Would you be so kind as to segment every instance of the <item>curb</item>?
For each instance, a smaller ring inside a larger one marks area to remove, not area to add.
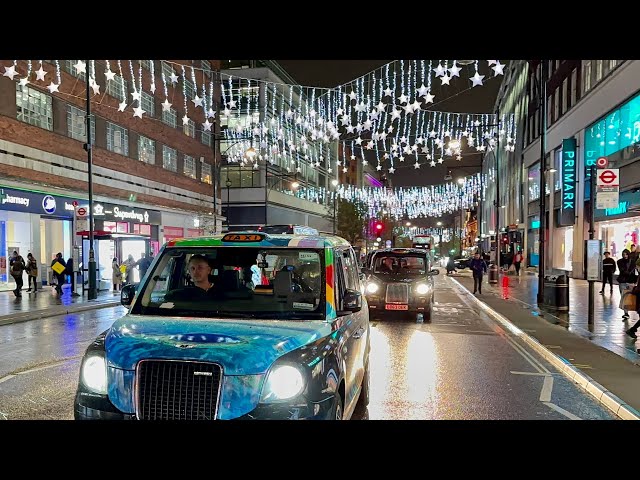
[[[504,316],[476,297],[472,295],[468,289],[454,278],[450,279],[464,289],[475,302],[496,320],[510,331],[521,339],[535,350],[555,367],[566,377],[575,383],[588,393],[600,403],[606,407],[621,419],[626,420],[640,420],[640,413],[631,406],[591,378],[569,362],[545,347],[537,340],[522,330],[512,323]]]
[[[71,305],[67,306],[57,307],[11,315],[0,316],[0,326],[10,324],[33,320],[41,319],[46,317],[62,315],[86,311],[104,308],[107,308],[120,305],[120,301],[110,301],[91,304],[82,304],[75,307]]]

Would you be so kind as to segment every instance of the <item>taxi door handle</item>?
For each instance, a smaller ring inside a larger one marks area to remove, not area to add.
[[[364,328],[362,327],[359,328],[359,329],[354,332],[353,337],[354,339],[358,339],[361,338],[364,332]]]

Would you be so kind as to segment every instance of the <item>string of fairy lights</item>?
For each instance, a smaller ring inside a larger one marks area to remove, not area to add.
[[[393,61],[345,84],[329,89],[246,78],[160,59],[160,76],[164,97],[163,112],[172,112],[174,99],[169,90],[182,92],[183,124],[186,134],[193,135],[193,131],[210,132],[216,116],[216,86],[220,89],[220,119],[224,144],[230,146],[225,153],[227,162],[257,168],[260,161],[281,166],[284,170],[311,178],[321,172],[339,179],[339,172],[347,172],[352,162],[368,163],[375,158],[375,169],[393,174],[400,163],[417,169],[442,164],[446,158],[462,159],[463,155],[473,149],[480,152],[497,147],[510,151],[515,150],[516,130],[514,115],[505,115],[445,112],[434,109],[437,101],[451,93],[447,89],[457,82],[466,82],[466,88],[481,87],[486,79],[479,72],[479,60]],[[438,216],[455,210],[461,201],[465,209],[476,201],[480,188],[479,176],[467,177],[466,185],[449,184],[427,187],[386,189],[341,185],[332,189],[317,187],[299,188],[294,194],[322,204],[333,198],[365,201],[372,211],[384,205],[394,217]],[[116,82],[122,100],[117,109],[141,119],[150,117],[143,107],[143,61],[138,61],[138,72],[131,60],[118,60],[116,73],[108,60],[86,62],[79,60],[71,66],[74,76],[87,75],[95,96],[99,95],[101,86],[107,91],[111,82]],[[58,91],[62,82],[60,62],[54,59],[55,71],[39,60],[39,70],[34,71],[29,59],[25,73],[18,73],[18,63],[15,59],[11,65],[5,66],[3,75],[24,85],[31,83],[52,93],[74,96]],[[156,93],[155,61],[144,61],[150,73],[149,92]],[[495,77],[502,75],[504,66],[497,60],[488,60]],[[96,62],[104,67],[104,80],[97,79]],[[129,82],[124,80],[122,63],[128,63]],[[257,153],[251,157],[245,154],[250,147]],[[195,125],[195,117],[204,117],[204,122]],[[204,115],[194,114],[200,108]]]

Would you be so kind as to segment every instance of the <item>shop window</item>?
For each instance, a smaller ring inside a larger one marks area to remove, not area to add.
[[[568,88],[568,82],[569,82],[567,78],[565,78],[562,85],[562,100],[561,115],[564,115],[568,108],[568,97],[569,93]]]
[[[211,132],[206,131],[202,131],[201,134],[201,142],[206,145],[211,146],[212,146],[211,139]]]
[[[554,174],[554,191],[558,191],[561,190],[561,186],[562,184],[561,179],[562,153],[562,149],[557,149],[554,153],[554,168],[556,171]]]
[[[577,101],[578,83],[577,80],[577,69],[572,70],[571,79],[571,99],[570,103],[569,108],[575,105]]]
[[[173,85],[170,80],[171,75],[175,74],[175,71],[171,65],[163,61],[162,64],[162,74],[165,78],[164,79],[167,83],[169,85]]]
[[[126,128],[117,125],[107,121],[107,150],[126,156],[128,155],[128,132]]]
[[[143,68],[150,71],[151,69],[151,65],[153,61],[154,60],[140,60],[140,63]]]
[[[52,97],[27,86],[23,86],[16,82],[16,95],[17,119],[23,122],[43,128],[51,131],[53,126],[52,107]]]
[[[539,199],[540,195],[540,165],[541,164],[537,163],[528,169],[528,183],[529,201],[533,201]]]

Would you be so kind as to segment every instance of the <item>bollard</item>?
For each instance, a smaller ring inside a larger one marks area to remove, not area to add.
[[[497,265],[493,264],[489,267],[489,276],[488,274],[490,284],[496,284],[498,283],[499,271]]]

